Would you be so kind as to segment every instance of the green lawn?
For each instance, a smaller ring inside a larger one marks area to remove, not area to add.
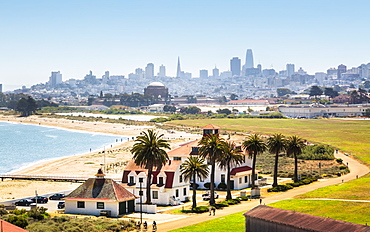
[[[269,205],[269,206],[283,209],[295,211],[312,215],[331,218],[339,220],[346,221],[359,224],[370,224],[370,203],[354,202],[332,201],[310,200],[292,199],[290,200],[285,200],[274,203]]]
[[[211,123],[220,126],[223,130],[227,130],[243,132],[252,132],[264,134],[282,133],[285,135],[297,135],[312,142],[331,145],[354,155],[366,163],[370,165],[370,120],[350,120],[328,119],[307,119],[303,120],[289,119],[202,119],[198,120],[181,120],[168,122],[168,124],[173,124],[195,126],[201,127]]]
[[[207,221],[190,226],[174,230],[170,230],[173,232],[204,232],[225,231],[229,231],[240,232],[245,230],[245,226],[244,217],[242,214],[246,212],[244,211],[242,212],[236,213],[226,216]]]

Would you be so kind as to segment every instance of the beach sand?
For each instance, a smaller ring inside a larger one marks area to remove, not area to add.
[[[134,143],[132,137],[139,136],[141,132],[150,129],[155,129],[153,126],[136,126],[114,123],[92,122],[50,118],[43,118],[36,116],[32,116],[25,118],[21,117],[0,115],[0,121],[5,121],[56,127],[60,127],[68,129],[79,130],[128,136],[132,138],[127,141],[101,151],[54,160],[36,164],[30,167],[17,171],[11,174],[44,175],[58,175],[79,176],[94,177],[98,169],[104,166],[105,159],[105,172],[108,177],[118,178],[122,176],[123,170],[126,164],[132,157],[130,150]],[[40,195],[52,192],[73,189],[80,184],[75,184],[59,182],[37,181],[23,181],[7,180],[0,183],[0,201],[30,196],[34,194],[36,188]],[[184,132],[177,132],[171,133],[167,131],[156,129],[161,134],[164,134],[164,138],[169,140],[172,149],[183,143],[199,138],[201,136]]]

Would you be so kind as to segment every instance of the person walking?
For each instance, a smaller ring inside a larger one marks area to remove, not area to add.
[[[153,227],[153,231],[157,230],[157,226],[155,221],[154,220],[152,225]]]
[[[211,216],[212,211],[212,207],[210,205],[209,210],[209,216]]]
[[[262,203],[262,198],[260,198],[260,206]]]
[[[216,208],[214,207],[212,208],[213,214],[214,217],[215,215]]]

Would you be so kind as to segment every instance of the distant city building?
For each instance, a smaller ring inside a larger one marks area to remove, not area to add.
[[[325,81],[327,74],[323,72],[316,72],[315,75],[315,79],[319,82],[317,83],[321,84]]]
[[[56,72],[51,72],[51,76],[49,78],[49,85],[52,87],[56,87],[57,85],[62,83],[62,73],[61,75],[60,71]]]
[[[163,64],[159,67],[159,71],[158,76],[161,77],[166,77],[166,69],[164,65]]]
[[[88,73],[84,78],[85,81],[90,84],[96,84],[96,76],[92,74],[92,71],[89,71],[89,75]]]
[[[198,77],[203,78],[208,78],[208,70],[200,70],[200,76]]]
[[[361,78],[367,78],[369,77],[369,73],[370,63],[366,64],[368,65],[364,64],[361,64],[360,68],[359,66],[360,72],[360,74],[359,72]]]
[[[176,76],[178,78],[182,77],[181,75],[182,71],[181,73],[180,61],[180,58],[178,57],[177,71]]]
[[[341,64],[340,66],[339,64],[337,71],[337,75],[338,79],[341,79],[342,78],[342,74],[345,73],[346,73],[347,69],[347,67],[345,65]]]
[[[144,95],[151,96],[155,98],[156,99],[160,99],[163,101],[167,101],[168,97],[168,88],[165,87],[162,83],[158,82],[151,82],[144,90]]]
[[[153,78],[154,76],[154,64],[152,63],[148,63],[145,69],[145,77],[148,78]]]
[[[295,65],[293,64],[287,64],[286,67],[287,73],[287,77],[291,77],[295,72]]]
[[[183,72],[182,70],[181,75],[181,76],[185,78],[186,79],[191,79],[192,77],[192,73],[187,72]]]
[[[241,60],[237,57],[233,57],[230,61],[230,69],[232,73],[232,76],[240,76],[241,68]]]
[[[225,72],[221,72],[220,77],[223,79],[227,78],[232,77],[232,72],[230,71],[223,71]]]
[[[2,93],[3,92],[2,88],[2,84],[0,84],[0,93]]]
[[[262,71],[263,75],[263,76],[268,77],[272,77],[276,75],[276,71],[273,69],[265,69]]]
[[[219,77],[219,70],[216,66],[212,71],[213,77],[216,77],[214,78]]]
[[[245,68],[247,69],[250,68],[254,68],[254,63],[252,49],[247,49],[246,56]]]
[[[297,74],[302,75],[307,75],[307,72],[303,70],[303,69],[301,66],[297,72]]]
[[[109,71],[105,71],[105,73],[102,77],[103,82],[105,83],[109,81],[109,77],[110,77]]]
[[[337,69],[333,68],[331,68],[327,70],[327,75],[329,76],[333,76],[333,75],[337,76]]]

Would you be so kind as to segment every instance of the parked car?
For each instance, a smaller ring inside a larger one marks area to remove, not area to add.
[[[36,197],[30,199],[34,202],[33,203],[42,203],[40,204],[47,203],[48,202],[48,198],[43,196],[37,196],[37,202],[36,201]]]
[[[65,208],[65,202],[59,202],[57,206],[59,208],[57,209],[61,209]]]
[[[22,199],[16,202],[15,203],[16,206],[28,206],[34,202],[30,199]]]
[[[210,192],[208,191],[204,194],[202,194],[203,201],[204,200],[210,200]],[[219,195],[215,192],[214,193],[214,198],[217,199],[218,199]]]
[[[49,197],[49,200],[60,200],[65,197],[65,194],[58,193],[56,194],[55,194]]]

